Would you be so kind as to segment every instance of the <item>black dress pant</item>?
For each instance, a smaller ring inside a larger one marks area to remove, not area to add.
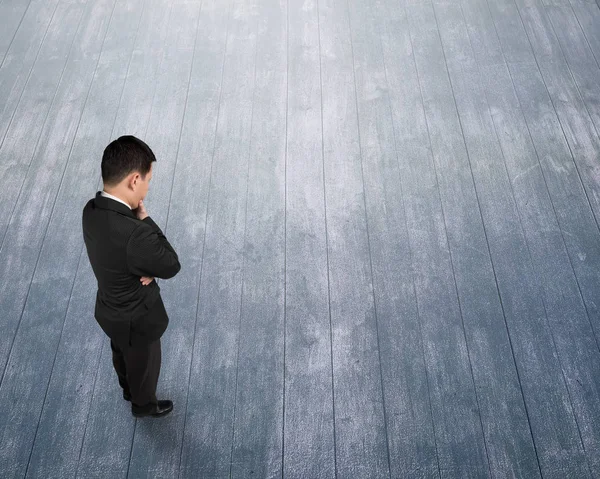
[[[133,346],[119,346],[111,339],[111,343],[113,365],[118,377],[119,383],[123,390],[131,395],[132,411],[141,413],[152,411],[157,404],[156,389],[160,371],[161,359],[161,347],[160,338],[150,343]]]

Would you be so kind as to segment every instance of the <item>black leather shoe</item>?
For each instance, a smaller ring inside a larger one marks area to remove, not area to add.
[[[130,393],[123,391],[123,399],[127,401],[130,401],[131,400],[131,396]]]
[[[138,412],[134,411],[134,407],[132,404],[132,412],[133,416],[138,417],[148,417],[146,416],[155,417],[161,417],[166,415],[171,412],[173,408],[173,404],[171,400],[159,400],[158,403],[153,410],[145,412]]]

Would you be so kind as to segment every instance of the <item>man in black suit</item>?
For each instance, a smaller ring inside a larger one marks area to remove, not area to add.
[[[155,222],[148,215],[143,203],[152,177],[152,163],[157,160],[146,143],[132,136],[122,136],[108,145],[103,154],[101,169],[104,188],[84,206],[82,217],[83,234],[89,260],[98,283],[95,311],[95,318],[110,340],[114,367],[125,399],[131,401],[132,414],[137,417],[150,416],[155,417],[167,415],[174,407],[171,400],[156,400],[156,387],[160,371],[161,355],[160,338],[168,326],[168,316],[160,295],[160,288],[153,277],[167,279],[176,275],[181,268],[177,254]]]

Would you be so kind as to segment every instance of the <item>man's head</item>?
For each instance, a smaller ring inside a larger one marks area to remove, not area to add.
[[[137,208],[139,201],[144,199],[147,193],[152,175],[152,162],[156,161],[155,155],[145,142],[133,136],[123,136],[113,141],[105,148],[102,159],[101,166],[102,177],[105,191],[126,201],[133,209]]]

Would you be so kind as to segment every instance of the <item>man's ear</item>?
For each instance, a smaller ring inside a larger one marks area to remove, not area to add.
[[[139,182],[140,178],[140,176],[138,172],[133,172],[128,176],[127,185],[131,190],[135,190],[136,187]]]

